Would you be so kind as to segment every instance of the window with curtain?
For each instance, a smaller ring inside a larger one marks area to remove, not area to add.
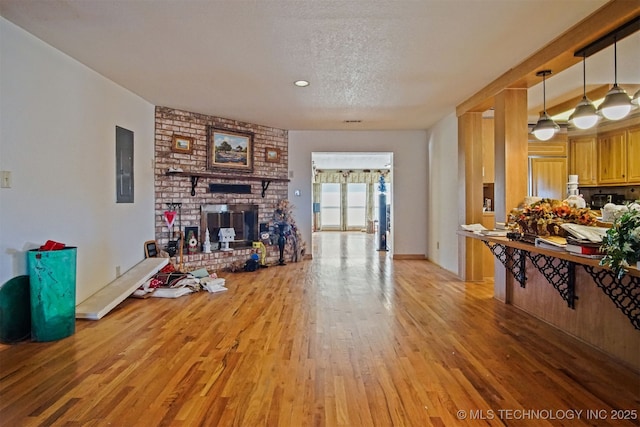
[[[386,190],[386,202],[389,206],[391,202],[391,180],[392,176],[389,172],[364,170],[314,170],[313,189],[314,213],[313,218],[313,231],[330,230],[366,230],[369,234],[374,232],[374,221],[378,220],[379,214],[378,208],[379,200],[379,185],[380,175],[385,176]],[[318,210],[314,211],[318,205]]]
[[[347,229],[363,229],[366,225],[366,190],[367,184],[363,183],[349,183],[347,186]]]
[[[323,183],[321,186],[321,206],[320,217],[321,223],[320,225],[321,229],[331,228],[335,228],[339,229],[341,224],[340,218],[341,216],[341,198],[340,183]]]

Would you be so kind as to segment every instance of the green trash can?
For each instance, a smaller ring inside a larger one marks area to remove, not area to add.
[[[28,264],[30,283],[31,317],[31,337],[33,341],[51,341],[61,339],[72,335],[75,331],[76,270],[76,259],[77,247],[65,247],[64,249],[48,251],[32,250],[28,252]]]

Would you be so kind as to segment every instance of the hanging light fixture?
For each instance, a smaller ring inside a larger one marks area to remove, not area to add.
[[[632,108],[631,99],[624,89],[620,88],[617,84],[617,54],[616,41],[614,38],[614,84],[605,97],[605,98],[598,108],[598,112],[602,114],[606,118],[612,120],[620,120],[628,115]]]
[[[575,108],[574,111],[569,118],[569,121],[576,127],[580,129],[588,129],[595,125],[599,119],[594,104],[590,101],[586,95],[586,54],[583,57],[583,98]]]
[[[558,125],[549,117],[546,111],[546,92],[545,77],[551,74],[552,70],[543,70],[536,73],[536,76],[542,76],[543,80],[543,110],[538,121],[532,131],[533,135],[539,140],[544,141],[551,139],[560,129]]]

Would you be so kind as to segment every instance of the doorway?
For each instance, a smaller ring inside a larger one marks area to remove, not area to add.
[[[360,232],[373,235],[384,234],[384,243],[380,243],[380,238],[369,239],[375,243],[370,250],[387,250],[391,245],[390,235],[392,194],[392,153],[335,153],[312,153],[313,185],[313,213],[312,224],[314,233],[327,232]],[[384,206],[380,207],[381,199]]]

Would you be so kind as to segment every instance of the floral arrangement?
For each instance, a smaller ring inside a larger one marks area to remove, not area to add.
[[[567,232],[560,226],[563,223],[575,223],[583,225],[596,225],[596,215],[590,209],[573,207],[566,202],[552,199],[542,199],[521,209],[515,209],[511,211],[509,218],[510,224],[516,224],[522,233],[540,236],[547,236],[551,235],[562,236],[566,236]]]
[[[278,203],[274,212],[273,220],[277,224],[284,223],[289,224],[293,222],[293,210],[294,206],[286,199],[281,199]]]
[[[304,256],[306,250],[306,246],[301,234],[297,227],[293,214],[294,205],[287,199],[281,199],[278,203],[274,212],[273,218],[275,225],[285,224],[283,232],[287,238],[287,245],[286,252],[291,253],[292,261],[296,262]],[[279,232],[278,227],[276,227],[276,231]]]
[[[614,220],[613,226],[609,229],[603,239],[602,245],[601,249],[606,253],[605,257],[600,261],[600,265],[607,266],[611,268],[619,279],[627,272],[630,264],[640,262],[640,205],[639,207],[630,209]]]

